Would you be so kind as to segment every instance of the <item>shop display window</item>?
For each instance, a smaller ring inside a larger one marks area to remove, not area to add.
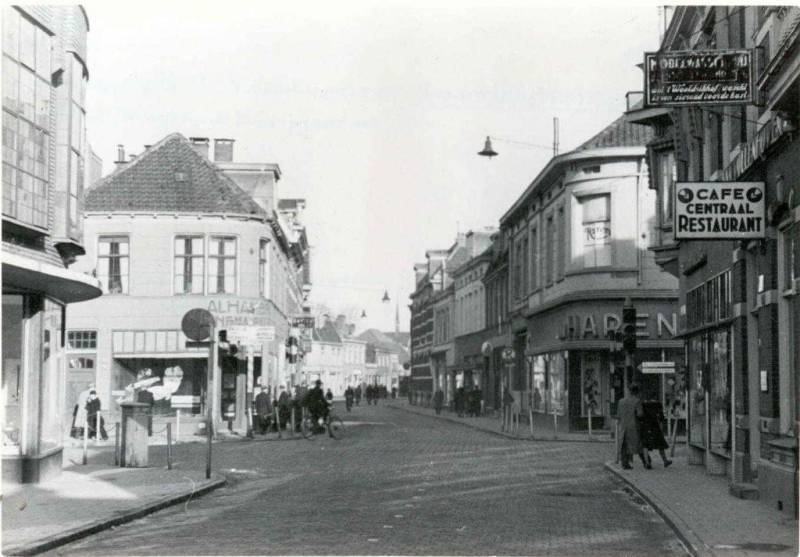
[[[2,392],[4,408],[3,439],[3,454],[19,454],[20,446],[20,435],[22,424],[21,404],[23,397],[24,384],[22,371],[24,304],[24,299],[23,295],[7,294],[2,295]]]
[[[42,336],[42,367],[40,377],[40,438],[39,451],[42,453],[61,446],[62,429],[62,413],[63,395],[62,389],[63,349],[63,323],[64,306],[56,301],[45,299],[44,306]]]
[[[537,356],[533,358],[532,369],[532,403],[533,411],[543,413],[547,411],[545,406],[547,391],[545,375],[546,371],[545,356]]]
[[[584,353],[581,358],[581,393],[582,397],[581,406],[581,415],[588,417],[591,409],[591,415],[596,416],[601,415],[603,411],[603,401],[601,383],[601,371],[603,362],[600,354],[596,353]]]
[[[731,448],[731,397],[730,388],[731,374],[730,345],[729,341],[730,335],[728,330],[712,332],[708,338],[711,359],[710,364],[709,414],[710,422],[710,447],[713,451],[729,455]]]
[[[689,438],[690,443],[702,447],[706,447],[705,424],[705,387],[704,368],[705,356],[704,352],[705,346],[704,337],[700,335],[689,339],[689,364],[690,377],[689,406],[691,416]]]

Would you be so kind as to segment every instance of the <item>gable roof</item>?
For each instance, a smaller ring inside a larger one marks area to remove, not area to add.
[[[654,136],[654,131],[652,127],[629,122],[624,114],[617,119],[591,138],[576,148],[574,151],[582,151],[596,148],[623,147],[645,146]]]
[[[342,338],[332,322],[328,321],[320,328],[314,328],[312,335],[312,339],[316,341],[330,343],[334,343],[338,344],[342,343]]]
[[[400,353],[402,350],[402,346],[397,343],[385,334],[377,329],[368,329],[356,337],[359,339],[364,340],[380,349],[393,353]]]
[[[267,216],[266,212],[245,192],[212,163],[193,149],[188,139],[178,133],[172,133],[148,149],[137,158],[101,180],[96,186],[87,192],[85,199],[85,211],[145,211],[179,213],[222,213]]]

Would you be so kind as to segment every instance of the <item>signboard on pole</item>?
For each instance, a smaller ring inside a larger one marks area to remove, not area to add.
[[[729,239],[764,238],[766,230],[765,213],[765,186],[763,182],[677,182],[675,189],[675,239]]]
[[[227,327],[227,338],[229,343],[236,344],[243,346],[260,346],[275,339],[275,326],[247,326],[237,325]]]
[[[731,49],[727,50],[706,50],[645,53],[645,105],[651,107],[749,104],[753,103],[753,58],[752,51],[743,49]]]
[[[651,362],[642,362],[640,366],[641,372],[644,374],[662,374],[675,373],[675,363],[667,361],[653,361]]]

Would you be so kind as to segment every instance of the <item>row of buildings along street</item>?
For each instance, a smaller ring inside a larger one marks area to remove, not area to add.
[[[612,430],[617,404],[632,381],[641,384],[645,398],[659,400],[687,436],[689,463],[704,467],[708,474],[726,476],[744,497],[756,493],[772,508],[795,516],[797,492],[798,387],[800,380],[800,173],[798,52],[800,12],[796,7],[675,7],[658,52],[646,58],[646,91],[620,92],[621,117],[569,152],[556,153],[491,227],[459,234],[450,247],[425,250],[425,259],[414,266],[416,287],[411,299],[411,361],[413,401],[428,405],[440,389],[446,404],[455,404],[459,388],[479,392],[484,411],[501,411],[506,390],[520,406],[522,420],[565,431]],[[715,97],[713,79],[738,84]],[[715,74],[703,72],[703,55],[714,61]],[[634,344],[633,361],[626,361],[625,342]],[[496,156],[489,138],[481,155]],[[626,300],[634,308],[625,316]]]
[[[190,428],[201,428],[210,410],[215,430],[248,431],[248,410],[254,387],[268,387],[277,399],[279,385],[289,389],[321,379],[339,397],[348,386],[373,384],[397,391],[407,358],[407,334],[369,330],[356,335],[353,326],[329,315],[315,321],[308,301],[312,281],[309,243],[304,221],[305,199],[278,195],[282,168],[275,162],[237,162],[234,139],[194,137],[173,133],[130,153],[120,144],[113,172],[101,178],[102,164],[86,135],[86,91],[90,84],[87,46],[90,19],[82,6],[3,8],[3,456],[4,482],[37,482],[60,473],[64,440],[76,424],[74,411],[90,388],[96,390],[108,423],[119,421],[121,401],[129,397],[134,383],[145,381],[153,397],[156,425],[173,420],[180,411]],[[210,357],[208,344],[188,338],[182,325],[186,313],[198,309],[212,315],[215,327],[214,355]],[[260,336],[237,351],[237,335],[256,330]]]

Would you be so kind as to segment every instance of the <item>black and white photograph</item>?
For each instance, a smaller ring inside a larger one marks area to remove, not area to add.
[[[2,31],[2,494],[1,554],[15,556],[505,556],[794,557],[799,553],[800,317],[800,6],[455,0],[157,1],[54,0],[45,4],[0,4]]]

